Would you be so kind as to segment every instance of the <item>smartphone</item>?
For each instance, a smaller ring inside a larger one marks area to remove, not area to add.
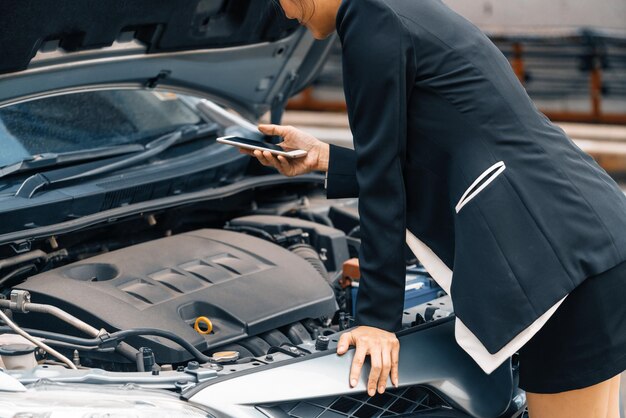
[[[288,158],[299,158],[304,157],[308,152],[304,150],[295,150],[287,151],[277,145],[265,142],[261,142],[245,138],[234,136],[217,137],[217,142],[247,149],[255,150],[268,151],[273,154],[277,155],[281,155]]]

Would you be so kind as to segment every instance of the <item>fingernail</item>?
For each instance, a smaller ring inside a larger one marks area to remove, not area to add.
[[[338,350],[344,350],[345,348],[345,346],[344,345],[340,345],[339,347],[338,345]]]
[[[385,389],[385,386],[384,385],[380,385],[378,388],[378,391],[381,393],[383,393]]]
[[[357,380],[356,379],[352,379],[351,378],[350,383],[352,387],[356,386],[357,382]]]

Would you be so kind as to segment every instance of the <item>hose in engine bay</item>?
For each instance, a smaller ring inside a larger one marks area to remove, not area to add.
[[[94,338],[81,338],[68,335],[33,329],[25,329],[23,330],[36,337],[45,338],[52,345],[57,342],[82,346],[87,347],[98,347],[104,345],[114,345],[122,341],[127,338],[137,336],[155,336],[164,338],[175,342],[191,354],[194,358],[203,363],[210,363],[215,362],[213,358],[204,354],[183,338],[171,332],[152,328],[133,328],[114,332]],[[12,328],[4,326],[0,326],[0,332],[11,332]]]
[[[307,244],[295,244],[287,248],[290,250],[290,251],[299,256],[311,264],[320,275],[328,282],[329,280],[329,274],[324,264],[315,248]]]
[[[20,303],[14,303],[9,300],[0,300],[0,308],[5,308],[24,313],[31,312],[35,312],[52,315],[84,333],[92,337],[97,337],[101,334],[107,332],[103,329],[99,330],[85,322],[63,310],[53,305],[33,303],[29,301],[31,296],[28,292],[20,290],[13,290],[11,296],[21,294]],[[129,360],[134,361],[136,357],[137,350],[125,343],[120,343],[114,350]]]
[[[21,328],[16,324],[0,309],[0,319],[8,325],[4,327],[0,327],[0,329],[6,329],[6,331],[12,331],[17,334],[23,337],[38,347],[44,350],[64,363],[71,369],[78,369],[68,358],[49,346],[33,337],[32,334]]]

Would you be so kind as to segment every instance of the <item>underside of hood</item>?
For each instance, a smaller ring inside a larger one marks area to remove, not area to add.
[[[258,115],[304,87],[318,70],[329,48],[330,40],[317,42],[295,22],[286,19],[277,1],[271,0],[195,0],[175,1],[153,0],[67,0],[55,1],[33,0],[8,0],[0,2],[0,106],[46,94],[109,87],[162,87],[185,91],[201,91],[245,111]]]
[[[297,24],[284,18],[277,3],[270,0],[197,0],[174,1],[154,0],[64,0],[56,1],[34,0],[8,0],[0,2],[0,73],[12,72],[26,69],[30,61],[42,47],[49,49],[57,47],[69,52],[110,46],[122,36],[132,36],[147,46],[147,52],[151,53],[245,45],[277,40],[285,37],[296,30]]]

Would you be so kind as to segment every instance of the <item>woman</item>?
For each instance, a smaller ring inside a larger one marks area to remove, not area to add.
[[[362,243],[360,253],[361,278],[357,306],[357,327],[340,338],[337,353],[343,355],[351,344],[357,346],[350,374],[350,385],[355,386],[364,360],[369,355],[372,366],[367,385],[369,395],[386,390],[388,376],[397,386],[399,345],[394,333],[401,325],[405,272],[403,245],[406,240],[430,273],[452,295],[456,316],[455,335],[458,343],[488,374],[519,349],[520,355],[520,386],[527,391],[531,418],[618,417],[619,373],[626,368],[626,305],[622,302],[626,289],[626,198],[614,181],[535,108],[503,55],[477,28],[436,0],[280,0],[285,16],[300,20],[319,40],[337,31],[342,43],[344,87],[355,151],[326,145],[293,127],[266,125],[258,127],[265,134],[283,136],[283,147],[308,150],[306,159],[291,160],[258,151],[252,153],[260,162],[290,176],[315,170],[328,171],[327,197],[359,196]]]

